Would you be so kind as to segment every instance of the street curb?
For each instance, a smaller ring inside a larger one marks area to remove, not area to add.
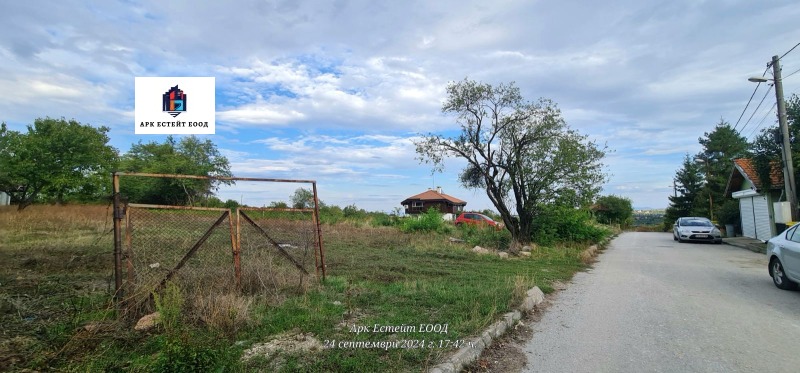
[[[515,326],[520,320],[523,314],[534,310],[534,307],[540,304],[544,301],[544,293],[536,286],[526,291],[526,297],[523,301],[518,310],[506,313],[500,320],[494,323],[484,330],[479,337],[473,338],[466,341],[462,347],[442,363],[439,364],[428,370],[429,373],[456,373],[461,371],[465,367],[476,361],[486,347],[489,347],[493,341],[506,333],[508,329]]]

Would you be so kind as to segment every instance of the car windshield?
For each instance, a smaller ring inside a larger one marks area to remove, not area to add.
[[[486,220],[490,222],[494,222],[494,220],[487,216],[486,215],[478,214],[478,216],[479,216]]]
[[[699,226],[708,227],[712,226],[711,222],[707,220],[685,220],[682,225],[687,226]]]

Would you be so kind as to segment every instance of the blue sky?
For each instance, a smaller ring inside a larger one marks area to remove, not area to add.
[[[134,134],[133,104],[135,76],[212,76],[216,78],[217,132],[209,136],[229,159],[235,176],[316,179],[322,201],[342,206],[355,204],[364,209],[390,211],[407,197],[436,186],[468,203],[468,209],[491,208],[483,192],[460,188],[456,179],[463,162],[450,160],[444,173],[432,175],[428,166],[417,163],[412,140],[420,133],[451,133],[458,128],[453,117],[444,116],[440,110],[447,83],[467,78],[489,83],[516,82],[527,99],[549,98],[557,103],[570,126],[614,150],[605,158],[610,179],[602,193],[630,197],[636,207],[666,207],[674,174],[686,154],[700,151],[697,139],[722,119],[736,123],[755,87],[746,77],[762,74],[772,55],[782,55],[800,41],[800,7],[793,1],[617,1],[607,5],[593,1],[233,1],[221,2],[159,1],[112,1],[2,2],[0,10],[0,119],[17,131],[43,116],[73,118],[83,123],[110,126],[111,144],[124,153],[136,141],[164,140],[160,136]],[[255,205],[287,199],[296,186],[241,184],[222,191],[222,196]],[[769,95],[741,134],[752,138],[752,130],[774,123],[774,97],[763,84],[738,127],[743,127],[762,95]],[[783,58],[784,77],[800,68],[800,48]],[[800,74],[785,78],[786,96],[800,91]]]

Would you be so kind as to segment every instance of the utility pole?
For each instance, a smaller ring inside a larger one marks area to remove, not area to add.
[[[673,177],[673,182],[672,186],[675,199],[676,197],[677,199],[677,190],[676,185],[676,181]]]
[[[772,57],[772,64],[778,112],[778,119],[782,134],[782,143],[784,166],[784,178],[786,191],[790,204],[792,220],[794,222],[798,221],[798,206],[794,173],[787,119],[782,83],[780,63],[780,59],[777,55]]]

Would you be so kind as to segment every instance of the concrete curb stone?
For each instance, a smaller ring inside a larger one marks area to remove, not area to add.
[[[526,292],[526,297],[519,309],[504,314],[502,319],[492,324],[483,331],[480,336],[469,340],[459,350],[449,357],[446,361],[435,366],[428,370],[429,373],[456,373],[461,371],[465,367],[477,360],[485,348],[490,346],[493,340],[503,335],[507,330],[515,325],[522,317],[522,313],[532,311],[534,307],[544,301],[544,293],[537,287],[533,287]]]

